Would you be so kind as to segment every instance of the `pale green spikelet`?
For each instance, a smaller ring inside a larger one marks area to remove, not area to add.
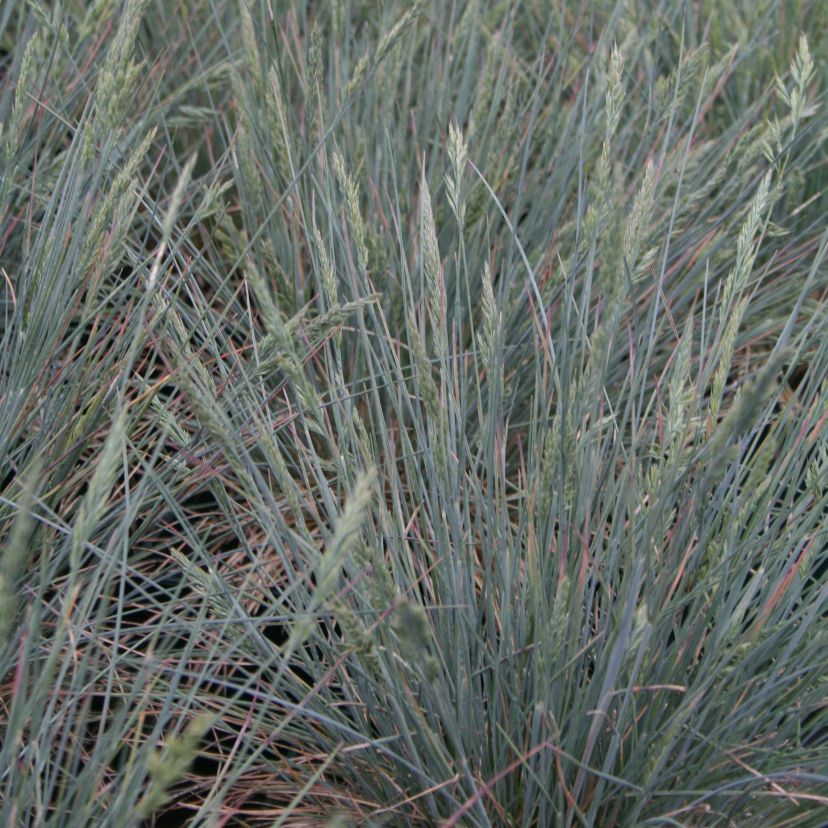
[[[295,286],[286,273],[277,253],[270,239],[263,239],[261,243],[262,252],[267,269],[266,271],[274,283],[274,298],[278,307],[286,313],[296,305]]]
[[[790,67],[791,84],[789,88],[781,78],[775,76],[775,92],[789,110],[789,114],[781,119],[775,116],[768,121],[760,141],[762,150],[769,163],[780,166],[780,178],[782,178],[786,167],[787,160],[802,121],[812,116],[817,110],[817,106],[808,103],[808,88],[815,77],[815,69],[806,36],[802,34],[799,41],[798,48]]]
[[[185,192],[190,182],[190,178],[197,156],[193,154],[185,164],[178,179],[162,222],[162,233],[161,242],[156,251],[147,279],[147,287],[151,291],[155,288],[166,251],[171,240],[174,226],[183,202]]]
[[[412,665],[424,662],[428,656],[433,637],[432,631],[425,610],[418,604],[409,599],[402,599],[397,604],[392,621],[392,628],[397,637],[400,647],[400,653],[404,659]]]
[[[345,504],[319,563],[316,580],[317,584],[314,594],[314,603],[317,607],[329,597],[339,576],[343,564],[354,544],[358,542],[360,529],[367,515],[367,509],[372,499],[376,474],[373,469],[369,469],[360,475],[352,492]]]
[[[655,85],[655,111],[660,121],[674,118],[690,96],[699,76],[707,65],[708,49],[707,43],[703,43],[687,53],[684,60],[668,75],[659,77]],[[722,60],[703,75],[705,90],[709,90],[721,77],[729,65],[733,57],[733,50],[725,54],[726,59]]]
[[[552,602],[552,611],[547,615],[546,626],[546,645],[540,648],[538,663],[538,671],[540,675],[546,675],[553,670],[562,652],[565,652],[565,639],[568,626],[568,619],[571,584],[569,576],[565,575],[557,581]],[[539,592],[547,590],[543,583],[533,583],[531,587]],[[542,600],[547,600],[545,593]]]
[[[8,122],[3,129],[2,140],[3,156],[5,160],[4,167],[11,155],[12,149],[20,140],[24,124],[24,113],[28,105],[28,96],[33,85],[33,68],[35,54],[39,49],[39,39],[36,33],[29,40],[24,51],[17,82],[11,114]]]
[[[354,411],[352,421],[356,431],[358,442],[363,453],[366,458],[373,455],[372,441],[364,422],[358,411]]]
[[[388,32],[383,35],[371,57],[366,52],[360,57],[345,88],[344,96],[346,100],[356,93],[370,72],[374,70],[380,64],[399,41],[411,25],[415,23],[425,6],[425,0],[416,0],[409,9],[405,12]],[[334,7],[335,29],[340,11],[338,2]]]
[[[462,187],[462,183],[468,155],[468,150],[462,132],[453,120],[449,127],[448,155],[451,167],[451,174],[446,174],[445,178],[447,198],[461,230],[464,226],[466,209],[465,198]]]
[[[378,612],[383,612],[392,606],[397,599],[398,595],[394,582],[387,568],[386,562],[379,551],[374,550],[366,544],[359,544],[353,554],[354,560],[361,568],[370,570],[367,592],[367,596],[371,607]]]
[[[559,476],[562,461],[564,465],[563,486],[563,507],[570,509],[575,493],[576,451],[577,445],[576,432],[571,416],[564,419],[556,411],[545,437],[543,445],[540,470],[541,506],[541,513],[544,517],[556,493],[556,480]],[[579,396],[577,392],[573,397],[572,409],[577,411]]]
[[[431,418],[437,419],[440,415],[439,392],[435,381],[432,375],[432,367],[427,355],[424,343],[415,322],[411,319],[410,326],[410,336],[412,353],[417,376],[417,388],[421,396],[427,412]]]
[[[737,241],[736,262],[726,277],[720,301],[720,323],[722,330],[719,362],[714,376],[711,397],[711,410],[714,421],[717,417],[726,378],[730,369],[736,337],[747,307],[747,299],[740,297],[750,275],[757,253],[755,237],[760,227],[762,218],[768,205],[771,174],[769,170],[762,180],[746,217],[741,227]]]
[[[101,261],[100,254],[107,228],[111,225],[119,209],[133,205],[137,200],[136,176],[139,168],[157,134],[157,130],[153,127],[138,145],[117,175],[110,189],[91,217],[89,227],[85,235],[81,258],[84,268],[92,267],[93,263],[102,270],[108,266],[109,261]],[[115,222],[114,234],[119,242],[126,230],[126,221]],[[120,255],[119,244],[109,245],[109,260],[116,254]]]
[[[462,131],[456,122],[452,121],[449,126],[449,159],[451,164],[455,179],[459,183],[465,173],[466,163],[468,159],[468,148]]]
[[[237,137],[237,152],[238,166],[247,199],[253,208],[260,210],[264,208],[265,198],[263,185],[245,118],[242,118],[239,123]]]
[[[334,148],[331,159],[331,162],[335,177],[339,185],[341,190],[345,191],[347,176],[344,159],[338,148]]]
[[[651,608],[645,597],[635,610],[633,618],[633,625],[630,634],[627,652],[627,657],[632,659],[641,646],[644,640],[649,637],[653,628],[651,618],[653,617]]]
[[[368,251],[365,239],[366,235],[365,227],[359,205],[359,190],[351,175],[346,169],[344,159],[339,151],[334,150],[332,161],[336,178],[346,200],[346,205],[350,228],[354,239],[359,265],[362,270],[367,270],[368,264]]]
[[[171,434],[178,443],[184,446],[188,445],[191,440],[191,436],[181,424],[172,412],[155,396],[151,400],[150,405],[155,415],[159,418],[159,422],[163,430]]]
[[[14,520],[0,551],[0,642],[7,642],[13,630],[21,604],[20,582],[26,573],[32,550],[32,537],[35,526],[32,510],[42,467],[40,462],[36,461],[25,474],[19,502]]]
[[[577,460],[576,456],[577,442],[576,431],[571,418],[567,418],[567,427],[564,431],[563,456],[566,464],[565,469],[563,495],[563,501],[565,509],[570,510],[573,504],[576,492],[576,480]]]
[[[149,773],[147,789],[137,806],[137,816],[141,819],[147,819],[167,803],[171,798],[169,791],[171,787],[184,778],[199,750],[199,744],[213,723],[214,717],[209,714],[200,714],[191,720],[180,735],[175,735],[168,739],[164,747],[150,757],[147,766]]]
[[[293,334],[295,329],[301,328],[305,336],[310,342],[312,347],[314,347],[332,335],[339,333],[348,313],[367,304],[367,302],[358,302],[332,305],[324,314],[303,319],[301,326],[295,324],[293,318],[288,324],[288,330]]]
[[[440,256],[428,185],[423,171],[420,187],[420,215],[421,251],[426,288],[426,299],[436,355],[441,363],[448,353],[448,345],[443,308],[444,288]]]
[[[282,451],[271,431],[260,421],[257,428],[259,444],[269,463],[279,488],[295,518],[301,527],[305,527],[299,489],[289,471]]]
[[[269,129],[268,138],[272,145],[272,153],[276,160],[276,165],[281,176],[288,180],[293,177],[291,158],[291,139],[285,101],[284,85],[277,65],[274,61],[268,73],[268,82],[265,98]]]
[[[561,433],[561,419],[558,412],[553,417],[544,435],[542,443],[538,476],[539,504],[539,513],[542,520],[546,521],[554,496],[554,484],[559,465],[559,460]]]
[[[495,374],[497,358],[497,340],[499,325],[499,316],[496,306],[489,263],[485,260],[482,281],[481,303],[482,311],[482,330],[480,336],[480,346],[483,358],[483,365],[487,376],[494,378]]]
[[[170,554],[179,564],[191,588],[205,599],[213,615],[225,619],[230,618],[232,614],[232,607],[225,597],[223,587],[216,575],[210,570],[206,570],[192,562],[187,556],[177,549],[171,549]]]
[[[791,72],[793,83],[788,102],[791,110],[792,121],[795,127],[800,122],[805,114],[805,106],[807,95],[807,88],[813,79],[815,70],[806,35],[802,33],[800,38],[796,55],[792,63]]]
[[[344,97],[346,100],[356,93],[368,74],[369,64],[369,58],[367,54],[363,54],[357,62],[348,83],[345,88]]]
[[[585,212],[582,224],[583,234],[583,239],[580,250],[586,249],[597,237],[600,227],[600,223],[601,211],[595,203],[590,203]],[[576,250],[573,256],[574,260],[576,252],[581,252]]]
[[[177,334],[182,345],[175,344],[176,377],[200,423],[232,470],[246,492],[255,492],[257,488],[248,469],[239,453],[238,446],[233,439],[235,432],[220,402],[213,378],[199,356],[182,337],[187,335],[184,331]]]
[[[102,385],[98,391],[92,396],[85,408],[77,417],[75,422],[63,442],[64,447],[68,447],[74,445],[77,440],[80,439],[88,425],[95,420],[100,411],[102,406],[111,393],[110,387],[106,385]]]
[[[319,260],[320,279],[326,304],[326,307],[330,308],[336,305],[338,301],[336,280],[334,268],[329,256],[327,249],[315,220],[314,219],[312,237],[316,254]]]
[[[614,46],[611,53],[607,73],[607,84],[605,94],[605,104],[606,114],[605,133],[597,168],[593,191],[597,206],[596,229],[606,214],[610,186],[612,141],[616,133],[623,105],[624,89],[622,78],[623,62],[618,48]],[[592,236],[588,232],[587,239]]]
[[[716,456],[721,453],[731,438],[740,434],[753,423],[777,388],[774,378],[783,357],[781,353],[776,355],[765,364],[754,379],[748,382],[740,389],[727,413],[712,435],[706,446],[706,451],[712,456],[714,465],[716,465]]]
[[[689,382],[690,368],[690,362],[693,334],[693,315],[689,313],[675,359],[668,390],[669,405],[665,428],[665,446],[670,450],[674,449],[680,437],[685,431],[687,427],[687,411],[693,396],[692,388]]]
[[[206,390],[211,398],[216,398],[218,393],[212,375],[192,347],[190,343],[190,334],[176,309],[170,305],[164,297],[163,292],[157,291],[154,298],[159,309],[158,314],[163,316],[166,322],[167,338],[172,350],[175,361],[184,376],[188,378],[193,376],[198,384]]]
[[[769,482],[768,474],[772,467],[779,444],[774,434],[770,432],[764,438],[751,459],[748,474],[744,486],[748,502],[759,500]]]
[[[239,0],[238,4],[241,21],[241,31],[244,56],[247,66],[252,75],[257,88],[261,86],[262,79],[261,70],[262,65],[255,34],[255,28],[247,0]]]
[[[608,347],[610,343],[610,329],[611,320],[607,320],[606,312],[597,325],[589,338],[589,348],[591,356],[590,361],[590,373],[596,375],[595,380],[605,361],[606,353]],[[597,389],[590,383],[589,388],[586,393],[589,399],[594,399],[593,395]]]
[[[179,176],[170,199],[169,205],[164,215],[162,226],[162,240],[167,241],[171,238],[174,225],[185,199],[185,194],[191,179],[192,171],[195,165],[196,155],[192,154],[185,163]]]
[[[824,436],[816,445],[813,458],[808,464],[805,475],[806,486],[811,494],[816,500],[821,501],[826,498],[826,485],[828,485],[828,440]]]
[[[354,312],[378,301],[381,295],[374,293],[366,296],[356,301],[333,305],[324,313],[315,317],[306,318],[300,313],[283,324],[291,342],[300,336],[309,340],[311,347],[316,348],[331,336],[336,341],[341,340],[341,331],[347,320]],[[260,374],[268,374],[275,369],[285,370],[288,366],[285,355],[278,347],[277,338],[268,334],[262,344],[260,358],[257,370]],[[298,394],[310,393],[304,376],[299,376]],[[291,371],[285,371],[291,376]]]
[[[263,345],[263,361],[267,364],[269,359],[274,360],[276,365],[283,371],[293,383],[304,405],[313,416],[314,421],[318,424],[322,419],[321,409],[319,405],[318,395],[314,392],[304,371],[289,328],[279,308],[273,300],[269,289],[252,260],[248,260],[246,274],[262,313],[262,317],[268,336]]]
[[[312,121],[311,134],[315,140],[319,140],[323,132],[322,125],[322,113],[323,105],[322,101],[323,71],[322,46],[322,32],[318,25],[314,25],[311,30],[308,54],[308,80],[310,85],[312,112]]]
[[[726,277],[720,303],[721,312],[720,317],[723,321],[728,317],[731,303],[744,287],[750,275],[757,252],[755,238],[760,228],[763,215],[769,203],[771,174],[769,170],[761,181],[746,217],[740,229],[737,241],[736,260],[734,266]]]
[[[398,42],[410,26],[414,24],[425,7],[425,0],[416,0],[411,6],[399,19],[394,25],[381,39],[377,47],[374,59],[375,64],[380,63]]]
[[[625,272],[628,267],[634,281],[641,278],[643,269],[640,265],[641,246],[646,237],[646,232],[649,226],[655,199],[655,174],[652,160],[648,160],[641,185],[634,199],[632,208],[625,226],[623,244],[623,253],[624,259],[620,264],[617,285],[623,284],[625,280]]]
[[[124,411],[120,410],[116,415],[102,448],[95,468],[75,519],[72,534],[71,564],[73,571],[80,562],[81,550],[104,513],[116,475],[121,454],[126,436]]]
[[[682,72],[682,87],[679,94],[682,100],[691,98],[691,93],[700,74],[704,81],[704,90],[709,91],[721,76],[727,65],[719,63],[712,67],[709,71],[705,72],[705,68],[708,64],[709,48],[708,43],[702,42],[688,53]]]
[[[619,291],[615,288],[608,288],[609,298],[613,299],[594,329],[588,340],[590,356],[586,372],[578,377],[575,386],[576,392],[575,399],[584,399],[593,404],[599,399],[602,393],[601,388],[602,379],[613,340],[613,333],[620,315]]]
[[[104,130],[119,130],[133,97],[134,88],[139,72],[139,66],[132,59],[139,25],[150,0],[128,0],[120,20],[116,34],[107,53],[97,86],[96,97],[98,111]]]
[[[623,65],[623,60],[617,45],[613,45],[610,58],[607,79],[607,86],[605,94],[606,118],[606,139],[608,143],[616,133],[623,105],[624,87],[622,79]]]
[[[246,655],[256,658],[262,658],[262,650],[257,646],[261,641],[254,643],[250,632],[251,626],[249,617],[242,614],[241,608],[229,592],[224,582],[211,565],[206,569],[195,564],[178,549],[171,549],[171,556],[178,562],[189,586],[194,592],[202,597],[212,617],[223,622],[222,634],[227,640],[235,642]]]
[[[293,624],[288,640],[283,649],[287,653],[293,652],[305,641],[312,631],[314,614],[331,598],[339,580],[344,565],[354,545],[358,544],[362,525],[367,516],[369,506],[372,499],[376,472],[371,468],[360,474],[318,561],[315,570],[315,578],[316,586],[304,611]]]
[[[731,368],[736,340],[741,323],[748,305],[748,298],[741,298],[732,309],[724,329],[719,350],[719,359],[712,383],[710,399],[712,421],[716,421],[723,396],[726,380]]]
[[[355,656],[363,663],[376,673],[380,673],[380,664],[375,642],[355,612],[342,601],[337,601],[334,606],[334,612],[337,620],[342,630],[342,637],[347,646],[353,649]]]

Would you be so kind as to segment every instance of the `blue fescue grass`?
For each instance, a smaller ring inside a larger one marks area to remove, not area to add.
[[[828,799],[826,720],[827,293],[825,4],[817,2],[644,3],[637,0],[273,3],[257,0],[20,3],[0,2],[0,264],[3,276],[0,363],[0,693],[0,823],[27,826],[224,825],[821,826]]]

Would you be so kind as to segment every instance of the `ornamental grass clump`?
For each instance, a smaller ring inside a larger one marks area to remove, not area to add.
[[[27,826],[296,825],[529,826],[822,826],[828,805],[828,229],[827,12],[818,0],[647,4],[635,0],[338,2],[248,0],[0,3],[0,824]]]

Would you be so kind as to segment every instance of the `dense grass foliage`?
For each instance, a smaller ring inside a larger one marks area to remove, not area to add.
[[[0,819],[7,826],[728,826],[824,826],[828,803],[828,194],[828,4],[819,0],[336,0],[126,0],[0,0]]]

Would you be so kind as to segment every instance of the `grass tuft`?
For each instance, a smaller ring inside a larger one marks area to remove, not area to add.
[[[817,0],[646,4],[639,0],[342,2],[248,0],[0,3],[0,824],[20,826],[607,826],[823,826],[828,799],[828,587],[828,260],[826,6]]]

